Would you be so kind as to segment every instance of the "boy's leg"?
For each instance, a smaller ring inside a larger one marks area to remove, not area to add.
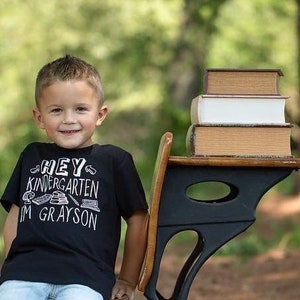
[[[59,288],[56,292],[56,300],[103,300],[103,298],[101,294],[90,288],[86,286],[77,284],[68,284],[70,285],[59,286]]]
[[[32,282],[21,281],[15,280],[8,280],[0,285],[0,300],[17,300],[15,299],[22,300],[45,300],[48,298],[49,290],[49,285],[44,283]]]

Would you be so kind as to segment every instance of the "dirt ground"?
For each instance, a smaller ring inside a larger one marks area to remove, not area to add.
[[[287,242],[283,239],[275,248],[266,253],[250,257],[246,262],[237,257],[212,256],[204,265],[198,273],[189,293],[189,300],[266,300],[270,299],[275,300],[281,300],[286,299],[293,300],[300,299],[300,250],[287,250],[285,246]],[[286,232],[290,229],[300,225],[300,197],[278,197],[275,196],[262,200],[257,210],[258,216],[258,220],[251,226],[259,226],[259,231],[261,228],[261,234],[268,235],[272,234],[272,226],[276,224]],[[161,273],[158,284],[158,288],[166,299],[170,297],[176,275],[178,271],[177,267],[182,265],[186,258],[184,247],[177,248],[176,246],[168,248],[167,255],[164,256],[161,268]],[[142,300],[147,299],[138,291],[136,300]]]

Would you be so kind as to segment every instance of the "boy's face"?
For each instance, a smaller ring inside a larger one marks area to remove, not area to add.
[[[101,105],[92,87],[86,81],[58,81],[49,86],[44,88],[38,101],[38,108],[33,110],[34,118],[39,127],[45,130],[49,139],[61,147],[72,149],[86,147],[92,145],[92,136],[97,126],[101,125],[107,114],[107,107]]]

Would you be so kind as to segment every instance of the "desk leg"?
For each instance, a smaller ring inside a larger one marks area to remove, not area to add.
[[[199,270],[208,258],[227,242],[248,228],[255,220],[255,213],[256,207],[264,193],[277,183],[287,177],[293,170],[287,169],[255,168],[251,169],[227,168],[196,168],[168,167],[165,179],[160,206],[156,248],[153,271],[144,294],[148,300],[166,300],[157,289],[157,282],[161,260],[167,243],[173,236],[182,231],[195,231],[198,235],[198,239],[194,249],[181,269],[171,296],[168,300],[186,300],[193,281]],[[227,198],[210,204],[193,201],[185,196],[186,187],[197,182],[204,182],[209,180],[223,182],[233,186],[235,191]]]
[[[168,242],[176,233],[183,231],[196,231],[198,235],[198,239],[194,249],[183,266],[176,281],[175,287],[172,296],[167,299],[174,300],[183,300],[187,299],[190,288],[193,281],[199,270],[206,261],[212,254],[229,240],[248,228],[253,222],[241,222],[237,223],[229,223],[207,224],[195,226],[179,226],[175,229],[174,227],[169,227],[159,228],[156,253],[156,259],[155,259],[153,272],[144,294],[148,300],[166,300],[157,289],[156,285],[157,283],[161,259],[162,259],[163,253]]]

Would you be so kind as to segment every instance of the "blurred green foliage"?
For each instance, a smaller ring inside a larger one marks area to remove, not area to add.
[[[287,117],[291,122],[297,115],[297,66],[296,2],[291,0],[284,1],[274,0],[256,0],[248,1],[226,0],[207,1],[193,0],[128,0],[124,1],[112,0],[76,0],[72,1],[60,0],[42,1],[2,0],[0,4],[0,101],[2,109],[0,115],[0,191],[1,195],[21,150],[32,140],[45,140],[44,133],[37,129],[31,117],[31,111],[33,107],[35,77],[40,67],[47,62],[67,53],[84,58],[99,69],[102,77],[106,96],[106,103],[109,107],[110,115],[95,135],[95,142],[116,144],[132,152],[146,190],[149,191],[159,140],[162,134],[168,130],[174,132],[174,145],[171,153],[178,155],[186,155],[185,137],[189,122],[189,105],[192,98],[202,92],[202,76],[206,67],[254,68],[281,68],[285,75],[281,83],[281,93],[291,96],[287,108]],[[0,209],[0,227],[6,214]],[[295,141],[298,134],[296,130]]]

